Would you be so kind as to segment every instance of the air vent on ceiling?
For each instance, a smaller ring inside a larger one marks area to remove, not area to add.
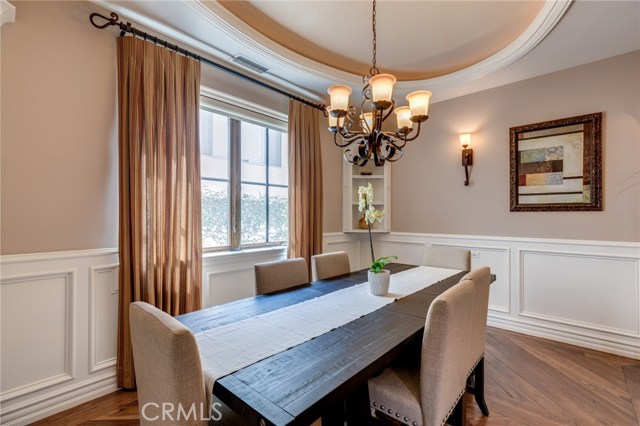
[[[232,56],[232,61],[259,74],[262,74],[268,71],[268,68],[253,61],[239,54],[233,57]]]

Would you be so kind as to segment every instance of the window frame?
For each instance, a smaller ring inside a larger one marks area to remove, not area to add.
[[[228,145],[229,156],[228,161],[229,170],[228,179],[201,177],[201,181],[227,182],[229,199],[228,246],[203,247],[203,252],[238,251],[249,249],[286,246],[288,241],[269,242],[269,187],[288,188],[288,185],[270,183],[269,162],[269,129],[288,134],[288,124],[286,120],[286,115],[243,101],[229,103],[228,99],[222,100],[212,96],[210,89],[201,93],[200,102],[200,109],[224,116],[229,120]],[[261,243],[241,244],[241,234],[242,188],[242,184],[259,185],[265,187],[266,242]],[[265,168],[265,182],[243,181],[241,175],[242,162],[241,153],[241,130],[242,122],[250,123],[264,128],[265,136],[265,159],[263,167]]]

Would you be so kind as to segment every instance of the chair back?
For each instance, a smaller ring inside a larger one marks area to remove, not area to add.
[[[450,247],[427,247],[425,250],[423,260],[423,265],[428,266],[469,271],[471,270],[471,255],[470,250]]]
[[[424,426],[439,426],[444,424],[460,398],[465,393],[468,374],[467,362],[470,343],[474,297],[474,283],[470,280],[463,280],[436,298],[432,303],[428,311],[423,339],[420,373],[420,397],[422,409],[423,422]]]
[[[287,289],[296,286],[308,283],[309,279],[307,261],[303,258],[296,258],[277,261],[259,263],[254,265],[255,276],[256,294],[266,294]]]
[[[351,272],[349,257],[347,252],[342,251],[329,253],[312,256],[312,277],[313,281],[326,279],[340,275],[347,274]]]
[[[131,336],[140,415],[140,425],[145,426],[169,425],[194,426],[204,426],[209,422],[201,419],[201,412],[206,416],[209,412],[209,401],[205,387],[198,348],[193,333],[184,325],[166,313],[144,302],[134,302],[129,305]],[[169,416],[163,416],[162,410],[168,406],[162,404],[172,404],[173,409]],[[177,422],[180,405],[183,413]]]
[[[473,320],[471,341],[471,345],[469,353],[470,358],[469,363],[469,367],[471,370],[484,354],[485,349],[489,294],[491,277],[490,269],[487,266],[472,270],[461,279],[473,281],[475,290],[473,313]]]

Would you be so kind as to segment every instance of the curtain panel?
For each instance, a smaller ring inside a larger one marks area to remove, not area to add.
[[[289,146],[289,237],[288,254],[289,258],[301,257],[305,258],[310,268],[312,255],[322,253],[323,225],[323,195],[321,149],[320,140],[318,110],[294,100],[289,100],[288,130]]]
[[[135,383],[129,326],[129,304],[134,301],[145,301],[174,316],[201,308],[201,218],[199,124],[200,63],[169,50],[133,37],[119,37],[117,41],[118,74],[119,134],[119,253],[120,258],[119,287],[117,386],[124,388],[135,388]]]

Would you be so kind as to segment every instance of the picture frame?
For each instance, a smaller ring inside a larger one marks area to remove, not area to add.
[[[601,136],[602,112],[590,114],[510,128],[510,210],[514,212],[525,211],[602,211],[602,141]]]

